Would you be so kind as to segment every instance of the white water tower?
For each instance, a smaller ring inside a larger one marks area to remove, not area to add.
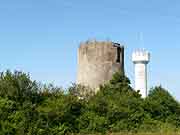
[[[135,68],[135,90],[140,90],[140,94],[141,94],[143,98],[146,98],[148,94],[147,87],[147,64],[149,63],[150,59],[150,54],[147,50],[146,52],[143,48],[143,50],[138,50],[133,52],[132,56],[132,60],[134,64]]]

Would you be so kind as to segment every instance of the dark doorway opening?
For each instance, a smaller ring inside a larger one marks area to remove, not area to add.
[[[119,47],[117,47],[117,57],[116,62],[119,63],[121,62],[120,53],[121,55],[121,48]]]

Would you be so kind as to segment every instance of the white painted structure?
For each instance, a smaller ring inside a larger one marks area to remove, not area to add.
[[[135,66],[135,90],[140,90],[140,94],[141,94],[143,98],[147,97],[148,93],[147,88],[147,64],[149,63],[150,59],[150,53],[148,51],[142,50],[138,50],[134,52],[133,52],[132,56],[132,60]]]

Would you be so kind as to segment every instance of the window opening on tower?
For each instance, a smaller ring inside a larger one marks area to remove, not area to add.
[[[120,59],[121,61],[120,57],[121,49],[120,47],[117,47],[117,57],[116,62],[119,63],[120,63]]]

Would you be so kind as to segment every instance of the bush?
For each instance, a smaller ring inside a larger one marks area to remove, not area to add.
[[[34,81],[31,80],[29,75],[21,72],[13,72],[8,71],[1,74],[0,79],[0,134],[5,135],[17,135],[21,134],[28,135],[58,135],[74,133],[91,134],[99,133],[126,132],[124,133],[131,132],[133,133],[138,132],[157,132],[163,134],[169,132],[178,132],[180,128],[180,104],[170,95],[168,91],[161,87],[152,88],[149,95],[146,99],[142,99],[140,94],[131,88],[129,79],[121,73],[116,73],[108,83],[100,87],[100,90],[94,95],[91,90],[87,90],[88,88],[83,86],[75,85],[71,86],[65,93],[61,88],[55,87],[52,85],[39,85]],[[89,93],[85,94],[86,89]]]

